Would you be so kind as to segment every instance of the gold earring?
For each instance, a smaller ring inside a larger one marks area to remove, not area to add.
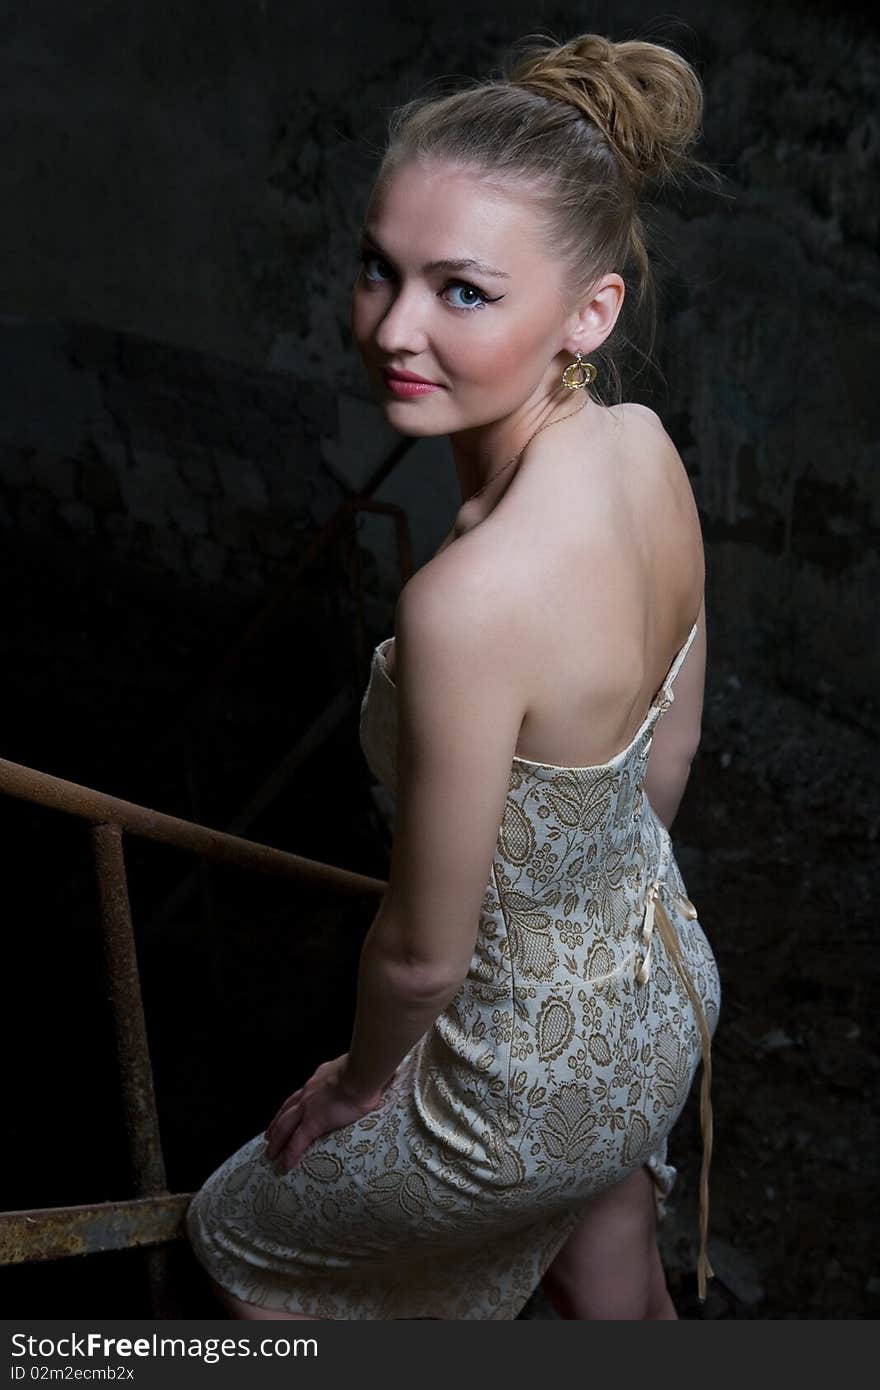
[[[574,361],[567,366],[562,375],[562,381],[565,386],[572,390],[582,389],[590,385],[596,379],[597,369],[593,363],[585,361],[580,352],[576,352]],[[572,372],[580,372],[580,379],[575,381],[569,378]]]

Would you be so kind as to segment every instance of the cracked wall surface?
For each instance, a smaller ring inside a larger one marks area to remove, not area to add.
[[[878,980],[870,968],[876,934],[877,481],[880,450],[874,368],[878,317],[877,38],[855,5],[681,1],[669,26],[648,3],[475,3],[449,11],[389,1],[321,7],[261,0],[167,7],[106,0],[64,6],[44,0],[3,14],[0,260],[0,554],[3,558],[2,756],[218,827],[231,825],[286,765],[288,782],[247,828],[255,838],[375,876],[388,873],[382,818],[374,812],[353,718],[337,700],[365,674],[340,569],[315,567],[234,673],[205,685],[281,570],[395,445],[348,339],[347,317],[359,222],[389,107],[448,76],[487,74],[506,42],[535,28],[673,39],[697,62],[707,91],[704,157],[724,174],[723,193],[687,188],[655,210],[653,250],[661,297],[657,365],[624,391],[656,408],[682,453],[699,503],[707,556],[709,655],[703,739],[673,831],[677,856],[725,981],[721,1026],[713,1043],[712,1283],[702,1312],[693,1286],[700,1133],[695,1089],[673,1143],[680,1180],[661,1239],[670,1288],[682,1317],[876,1317],[880,1290],[863,1192],[877,1174]],[[184,872],[173,854],[129,841],[126,849],[171,1187],[186,1191],[273,1112],[301,1061],[344,1048],[362,914],[304,886],[206,875],[172,928],[150,926],[153,909]],[[100,1199],[129,1189],[97,946],[92,865],[75,824],[3,796],[6,998],[26,1064],[9,1070],[10,1198],[18,1206]],[[5,1272],[4,1308],[129,1316],[143,1297],[139,1267],[53,1261]],[[449,528],[457,496],[446,440],[420,440],[376,494],[407,511],[417,566]],[[384,637],[400,576],[390,520],[379,513],[359,518],[361,577]],[[83,1140],[58,1153],[44,1142],[44,1075],[51,1074],[58,1111],[77,1115]],[[166,737],[185,697],[202,689],[187,743]]]
[[[0,438],[0,521],[40,544],[64,537],[94,544],[118,560],[131,559],[194,581],[248,592],[269,582],[339,502],[339,488],[320,466],[320,439],[335,430],[336,402],[331,392],[289,376],[227,362],[208,355],[94,327],[18,321],[0,318],[0,394],[3,404]]]
[[[214,357],[220,377],[274,372],[300,402],[309,387],[327,414],[331,398],[369,401],[369,390],[348,333],[348,300],[362,211],[392,105],[458,75],[490,74],[508,41],[539,28],[567,36],[584,29],[673,41],[698,64],[707,95],[703,154],[725,177],[723,193],[689,188],[656,209],[654,248],[662,311],[656,353],[660,372],[639,377],[627,393],[658,408],[689,468],[703,521],[708,563],[710,651],[811,697],[817,679],[829,683],[840,709],[859,722],[872,717],[880,680],[871,613],[876,590],[880,432],[873,373],[878,331],[878,39],[857,6],[683,3],[668,24],[646,3],[470,5],[465,13],[417,9],[398,3],[325,7],[224,3],[151,12],[138,4],[19,8],[6,19],[0,110],[7,136],[0,243],[3,354],[22,365],[34,415],[43,396],[62,434],[24,454],[6,413],[1,421],[0,522],[48,534],[50,525],[151,551],[156,563],[220,582],[259,583],[291,526],[314,519],[302,498],[334,490],[310,453],[278,470],[283,428],[251,409],[248,444],[219,440],[210,410],[173,427],[171,444],[143,448],[133,469],[81,422],[87,383],[61,382],[51,344],[67,325],[91,324],[169,348],[161,368],[173,397],[182,349]],[[117,422],[141,404],[119,386]],[[40,322],[49,323],[44,350],[29,352]],[[331,443],[339,430],[331,419],[321,429]]]

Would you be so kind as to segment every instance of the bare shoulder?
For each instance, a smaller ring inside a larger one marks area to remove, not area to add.
[[[628,402],[617,408],[622,412],[625,412],[634,417],[648,422],[661,429],[664,429],[662,421],[654,410],[640,403],[632,402]]]
[[[486,522],[458,538],[453,545],[441,550],[408,581],[398,598],[395,614],[395,669],[405,675],[409,665],[442,680],[445,668],[464,662],[475,676],[481,672],[490,680],[494,672],[510,673],[511,663],[524,630],[523,608],[512,585],[506,534]]]
[[[634,434],[647,440],[652,440],[657,447],[658,455],[678,454],[675,446],[660,416],[650,407],[634,402],[628,402],[609,409],[609,414],[620,424],[622,436]]]
[[[695,594],[701,594],[705,587],[705,558],[701,522],[690,476],[678,449],[659,416],[651,409],[636,403],[629,403],[623,407],[626,428],[632,430],[627,445],[631,454],[638,457],[640,478],[645,484],[638,491],[644,502],[640,511],[647,521],[647,532],[657,539],[656,560],[659,576],[656,583],[671,593],[682,590],[691,596],[686,609],[694,612]],[[645,449],[635,447],[638,438],[644,441]]]
[[[659,435],[669,438],[662,419],[652,408],[637,402],[625,402],[618,405],[606,407],[605,414],[620,426],[648,427]]]
[[[616,408],[620,412],[617,417],[623,425],[622,440],[624,448],[631,449],[636,439],[643,439],[646,445],[650,442],[650,455],[639,453],[640,468],[644,468],[650,458],[657,466],[656,480],[662,486],[670,486],[679,503],[696,511],[689,476],[678,449],[659,415],[652,409],[639,403],[631,402]]]

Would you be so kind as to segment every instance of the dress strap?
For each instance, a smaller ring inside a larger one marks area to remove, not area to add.
[[[674,692],[672,687],[697,633],[698,623],[694,622],[684,644],[677,654],[661,686],[655,701],[655,705],[663,713],[674,701]]]
[[[711,1098],[711,1036],[702,1006],[683,955],[677,931],[661,898],[661,892],[668,894],[677,904],[687,918],[696,919],[697,911],[690,899],[678,891],[663,877],[658,877],[649,885],[642,934],[645,951],[637,969],[636,978],[640,984],[646,983],[649,975],[652,952],[652,938],[655,921],[668,953],[675,965],[690,998],[700,1033],[703,1066],[700,1095],[700,1117],[702,1140],[702,1161],[699,1185],[699,1218],[700,1240],[697,1267],[698,1296],[701,1303],[706,1301],[707,1278],[715,1277],[707,1253],[709,1206],[709,1171],[712,1151],[713,1129]]]

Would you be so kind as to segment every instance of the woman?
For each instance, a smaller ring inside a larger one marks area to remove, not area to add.
[[[679,873],[668,836],[699,740],[705,664],[704,562],[698,515],[684,466],[655,414],[639,405],[606,406],[591,394],[595,354],[616,327],[632,262],[642,298],[651,286],[637,207],[643,181],[686,165],[702,112],[699,79],[681,56],[652,43],[588,36],[526,50],[506,77],[398,110],[365,219],[362,265],[352,296],[352,332],[390,423],[409,436],[449,435],[463,502],[441,550],[406,585],[396,607],[394,636],[377,647],[361,713],[361,741],[370,766],[397,798],[389,884],[362,951],[350,1052],[324,1064],[284,1102],[266,1130],[229,1158],[196,1194],[188,1214],[189,1238],[233,1317],[514,1319],[540,1281],[564,1318],[675,1318],[657,1248],[656,1217],[675,1177],[665,1146],[703,1057],[700,1295],[705,1297],[710,1043],[721,1001],[716,965]]]

